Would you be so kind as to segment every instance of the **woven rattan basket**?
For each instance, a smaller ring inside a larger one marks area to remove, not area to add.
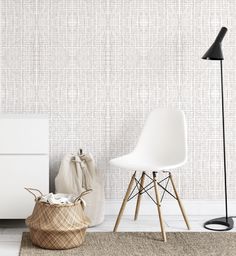
[[[35,206],[32,215],[26,219],[26,223],[30,230],[30,236],[33,244],[43,248],[50,249],[68,249],[80,246],[83,242],[85,238],[86,229],[89,224],[89,220],[84,214],[84,208],[82,200],[81,202],[81,197],[90,191],[83,192],[80,196],[75,199],[73,204],[69,205],[52,205],[39,201],[40,197],[36,197],[34,193],[35,189],[26,189],[35,196]],[[37,190],[41,195],[42,196],[41,192]]]

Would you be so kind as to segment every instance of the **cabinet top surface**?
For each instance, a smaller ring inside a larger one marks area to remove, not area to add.
[[[48,115],[46,114],[28,114],[23,113],[25,114],[18,113],[20,114],[14,113],[0,113],[0,119],[48,119]]]

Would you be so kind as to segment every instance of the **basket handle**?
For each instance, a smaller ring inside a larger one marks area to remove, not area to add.
[[[40,190],[31,188],[26,188],[25,186],[24,190],[25,189],[35,197],[35,200],[37,200],[37,195],[32,191],[36,191],[42,196],[43,196],[42,192]]]
[[[91,189],[87,189],[89,190],[83,191],[76,199],[75,197],[74,203],[75,203],[80,200],[80,198],[89,193],[93,190]]]

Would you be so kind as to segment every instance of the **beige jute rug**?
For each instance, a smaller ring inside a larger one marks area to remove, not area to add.
[[[29,237],[29,233],[23,233],[20,254],[22,256],[118,256],[133,256],[131,255],[140,256],[186,256],[231,256],[236,255],[236,233],[219,232],[209,233],[194,233],[190,232],[176,233],[171,232],[167,233],[167,242],[163,243],[161,240],[161,234],[153,232],[151,233],[137,233],[87,233],[85,242],[78,248],[66,250],[49,250],[41,249],[32,245]]]

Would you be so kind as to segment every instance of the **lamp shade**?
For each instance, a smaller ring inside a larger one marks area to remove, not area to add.
[[[216,38],[214,42],[208,50],[203,56],[202,59],[215,60],[223,60],[223,54],[221,44],[224,37],[227,31],[227,29],[226,27],[222,27]]]

